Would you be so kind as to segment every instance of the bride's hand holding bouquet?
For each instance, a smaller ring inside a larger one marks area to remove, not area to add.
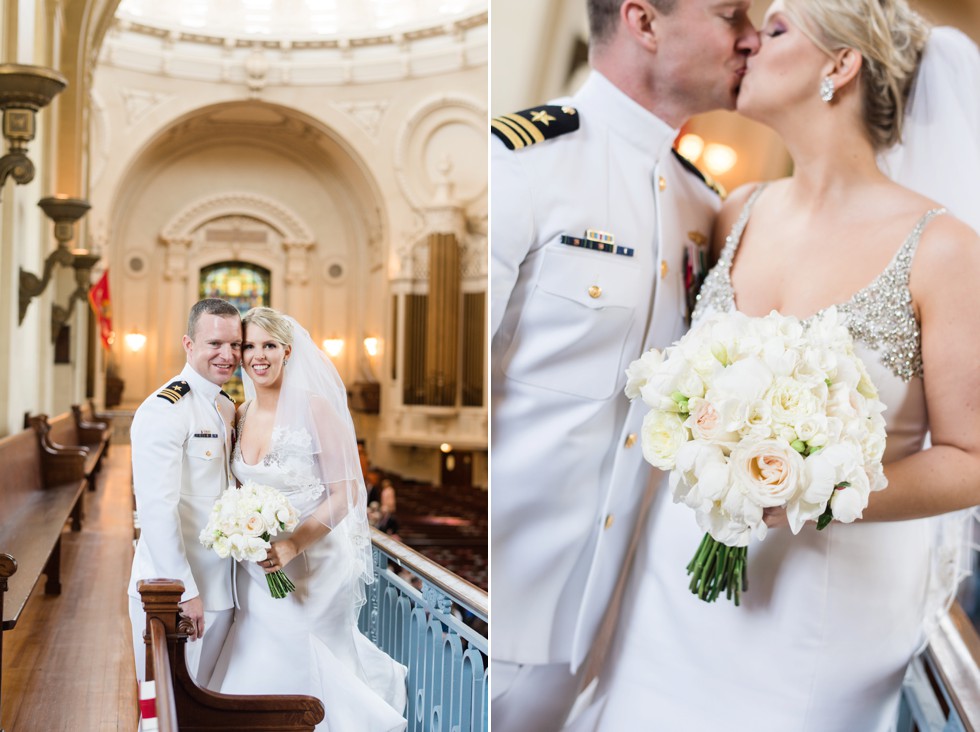
[[[630,399],[641,398],[650,409],[642,425],[643,457],[658,469],[670,471],[669,484],[675,502],[682,502],[694,510],[698,525],[707,533],[687,569],[692,576],[690,588],[702,600],[713,601],[723,592],[737,604],[746,585],[747,546],[751,537],[761,541],[767,533],[766,514],[783,507],[794,535],[811,519],[822,530],[833,520],[848,523],[860,518],[871,493],[887,486],[881,463],[885,442],[883,406],[861,360],[855,355],[850,335],[832,307],[807,324],[775,312],[763,318],[752,318],[736,312],[709,316],[663,353],[652,349],[628,367],[626,393]]]
[[[269,566],[284,566],[289,560],[282,560],[269,540],[281,532],[293,531],[299,523],[299,514],[284,495],[272,487],[248,481],[239,488],[228,487],[213,505],[208,523],[201,533],[199,539],[204,546],[213,550],[222,558],[231,557],[239,561],[272,562]],[[296,588],[281,568],[265,573],[270,592],[274,598],[281,599]]]

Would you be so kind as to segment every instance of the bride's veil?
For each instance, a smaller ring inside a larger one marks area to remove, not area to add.
[[[291,317],[280,314],[289,325],[293,338],[279,396],[272,437],[277,449],[277,463],[291,488],[319,501],[310,515],[343,539],[350,560],[346,569],[350,578],[353,620],[366,601],[365,585],[374,581],[371,540],[366,511],[366,492],[361,471],[354,427],[348,407],[346,389],[334,365],[316,346],[307,330]],[[243,372],[246,399],[255,399],[255,389],[251,379]]]
[[[942,204],[948,211],[980,232],[980,200],[977,195],[975,177],[980,167],[980,50],[965,34],[953,28],[939,27],[932,29],[923,53],[908,103],[901,142],[883,153],[879,160],[882,170],[894,180]],[[976,508],[943,515],[935,519],[936,539],[934,544],[933,569],[925,604],[927,630],[933,628],[951,604],[961,581],[971,572],[980,526],[980,513]]]
[[[977,198],[975,177],[980,167],[980,52],[971,39],[954,28],[938,27],[932,29],[922,57],[907,107],[901,142],[885,152],[880,159],[882,170],[894,180],[941,203],[955,216],[968,223],[980,234],[980,206]]]

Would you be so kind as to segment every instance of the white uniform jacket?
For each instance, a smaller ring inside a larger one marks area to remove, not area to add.
[[[198,537],[207,522],[212,505],[229,483],[230,424],[226,425],[216,405],[217,400],[227,400],[231,412],[231,402],[219,388],[187,365],[173,382],[186,382],[186,388],[171,383],[146,399],[136,412],[131,430],[133,477],[141,534],[136,548],[128,593],[133,597],[139,597],[136,587],[139,579],[159,578],[180,579],[185,587],[182,601],[201,595],[205,611],[215,611],[233,608],[232,577],[233,565],[231,559],[220,559],[215,552],[202,546]]]
[[[579,116],[579,129],[512,151],[495,139],[491,154],[491,325],[492,657],[502,661],[533,664],[568,662],[576,670],[589,651],[623,565],[642,494],[654,471],[643,461],[638,437],[645,408],[640,401],[631,406],[624,393],[626,366],[648,348],[667,346],[686,331],[685,249],[707,244],[720,198],[670,151],[677,132],[629,98],[595,71],[575,98],[553,102]],[[613,235],[615,252],[563,244],[562,234],[581,238],[589,228]]]

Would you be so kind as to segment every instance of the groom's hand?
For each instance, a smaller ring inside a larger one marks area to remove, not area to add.
[[[203,603],[199,595],[198,596],[179,604],[180,614],[192,622],[192,632],[189,636],[190,640],[195,640],[203,636],[204,630],[204,616]]]

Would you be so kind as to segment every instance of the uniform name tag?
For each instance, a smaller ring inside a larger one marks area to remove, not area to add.
[[[202,431],[196,433],[191,436],[194,438],[218,438],[219,436],[217,433],[209,431]]]
[[[560,240],[562,244],[588,249],[595,251],[630,257],[634,256],[634,249],[629,247],[618,245],[610,241],[603,241],[587,237],[579,237],[563,234]]]

